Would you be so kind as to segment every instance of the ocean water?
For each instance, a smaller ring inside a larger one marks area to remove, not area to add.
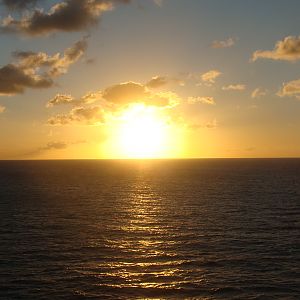
[[[245,159],[210,160],[96,161],[0,161],[0,299],[230,299],[300,299],[300,159]]]

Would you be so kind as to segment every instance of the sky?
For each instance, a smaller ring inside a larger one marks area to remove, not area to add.
[[[300,157],[300,73],[299,69],[300,53],[299,11],[300,4],[298,0],[133,0],[0,0],[0,159],[70,159],[139,158]]]

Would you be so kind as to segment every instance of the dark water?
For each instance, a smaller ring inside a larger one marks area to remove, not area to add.
[[[181,160],[157,161],[76,161],[0,162],[0,299],[300,299],[300,159],[265,160]]]

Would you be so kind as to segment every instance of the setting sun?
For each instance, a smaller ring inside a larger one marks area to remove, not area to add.
[[[119,147],[124,157],[133,158],[157,158],[163,156],[167,149],[168,135],[168,125],[165,119],[160,115],[158,110],[153,107],[149,107],[142,105],[134,105],[124,111],[121,117],[121,120],[118,131]]]

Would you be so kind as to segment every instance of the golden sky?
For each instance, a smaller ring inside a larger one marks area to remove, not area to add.
[[[113,158],[280,157],[300,157],[300,75],[299,71],[300,41],[298,21],[299,1],[293,0],[240,1],[196,0],[74,0],[54,1],[1,0],[0,5],[0,25],[1,50],[0,59],[0,159],[68,159]]]

